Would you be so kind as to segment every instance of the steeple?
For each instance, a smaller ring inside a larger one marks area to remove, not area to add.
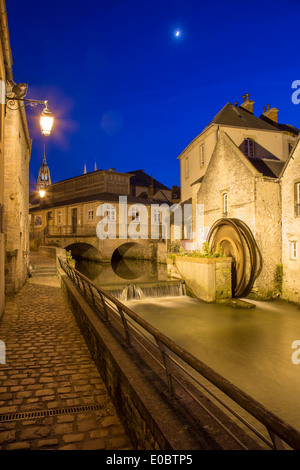
[[[95,161],[94,171],[97,171],[97,167],[96,160]]]
[[[39,171],[37,182],[37,190],[39,190],[48,186],[51,185],[51,179],[50,172],[49,168],[47,164],[45,152],[45,147],[44,145],[44,150],[43,161]]]
[[[86,167],[86,163],[84,163],[84,174],[88,173],[87,172]]]

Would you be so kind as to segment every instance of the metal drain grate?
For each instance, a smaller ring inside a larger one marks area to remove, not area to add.
[[[0,423],[7,422],[30,419],[33,418],[40,418],[59,415],[68,414],[73,414],[91,411],[95,411],[103,409],[104,405],[97,404],[95,405],[88,405],[71,407],[55,409],[43,410],[28,411],[26,412],[14,413],[0,414]]]

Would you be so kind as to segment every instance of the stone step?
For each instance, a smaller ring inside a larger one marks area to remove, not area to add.
[[[32,277],[43,277],[56,276],[56,272],[52,272],[48,273],[32,273]]]

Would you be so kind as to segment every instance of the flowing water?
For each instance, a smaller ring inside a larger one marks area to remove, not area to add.
[[[296,340],[300,340],[300,309],[296,306],[283,301],[264,302],[254,301],[256,308],[250,309],[239,309],[217,304],[208,304],[196,299],[183,295],[147,298],[141,295],[138,300],[128,300],[124,303],[146,320],[209,366],[261,403],[268,409],[300,430],[300,365],[293,364],[291,357],[293,352],[292,343]],[[159,267],[155,269],[148,266],[146,270],[153,281],[167,281],[166,268]],[[95,281],[105,289],[105,284],[99,277]],[[150,281],[143,271],[141,277],[146,283]],[[152,279],[155,271],[157,279]],[[124,287],[127,281],[123,277]],[[139,284],[136,278],[134,284]],[[120,278],[116,281],[120,285]],[[131,265],[132,272],[135,266]]]

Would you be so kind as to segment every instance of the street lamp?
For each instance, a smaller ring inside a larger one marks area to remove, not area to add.
[[[24,106],[30,105],[31,107],[35,107],[39,104],[45,105],[41,115],[40,120],[40,125],[42,134],[48,137],[51,133],[54,121],[54,117],[48,107],[48,101],[43,101],[23,98],[22,96],[26,95],[28,84],[12,84],[12,90],[7,93],[6,100],[6,106],[11,110],[15,110],[20,108],[14,108],[15,101],[20,101],[24,102]]]
[[[48,136],[50,135],[53,125],[54,121],[54,118],[48,107],[48,101],[45,101],[45,107],[40,118],[40,124],[43,135]]]
[[[29,186],[33,186],[36,187],[40,197],[43,198],[45,197],[46,191],[44,187],[42,186],[41,188],[40,186],[38,190],[37,185],[38,184],[29,184]]]

